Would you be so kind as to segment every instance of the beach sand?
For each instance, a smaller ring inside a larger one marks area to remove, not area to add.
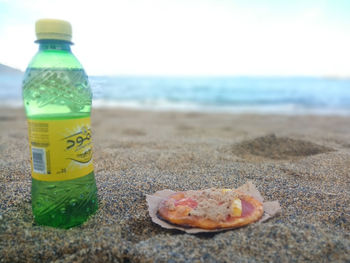
[[[31,209],[30,188],[31,182],[26,120],[22,110],[0,108],[0,262],[154,262],[298,262],[302,261],[323,262],[350,262],[350,117],[312,116],[291,116],[149,112],[115,109],[95,110],[92,117],[94,148],[94,161],[99,200],[99,210],[84,225],[67,230],[55,229],[34,224]],[[282,208],[282,213],[266,222],[220,233],[191,235],[175,230],[163,229],[152,222],[147,212],[145,195],[164,189],[181,190],[210,188],[208,187],[236,188],[249,180],[253,181],[266,200],[279,200]]]

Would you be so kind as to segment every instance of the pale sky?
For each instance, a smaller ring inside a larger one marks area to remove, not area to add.
[[[76,0],[0,0],[0,62],[24,70],[39,46],[33,43],[35,39],[34,26],[38,18],[56,18],[68,20],[73,26],[73,52],[81,62],[89,75],[261,75],[277,75],[350,76],[350,0],[147,0],[84,1]]]

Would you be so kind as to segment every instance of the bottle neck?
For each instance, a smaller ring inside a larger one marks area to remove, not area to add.
[[[60,50],[64,51],[71,52],[70,44],[71,46],[72,44],[72,43],[67,41],[57,40],[39,40],[35,42],[39,44],[39,51],[54,50]]]

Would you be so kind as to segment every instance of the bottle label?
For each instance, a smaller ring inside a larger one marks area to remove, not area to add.
[[[90,122],[90,117],[84,118],[60,120],[28,120],[29,137],[31,157],[32,178],[43,181],[63,181],[78,178],[87,175],[93,171],[92,156],[92,144]]]

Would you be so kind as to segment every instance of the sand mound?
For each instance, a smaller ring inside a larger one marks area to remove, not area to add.
[[[243,156],[252,155],[261,157],[266,158],[278,160],[288,159],[298,157],[303,157],[333,151],[333,149],[312,143],[312,142],[300,140],[293,139],[286,137],[277,137],[273,134],[265,136],[256,138],[256,139],[245,141],[233,147],[233,152],[238,155]]]

